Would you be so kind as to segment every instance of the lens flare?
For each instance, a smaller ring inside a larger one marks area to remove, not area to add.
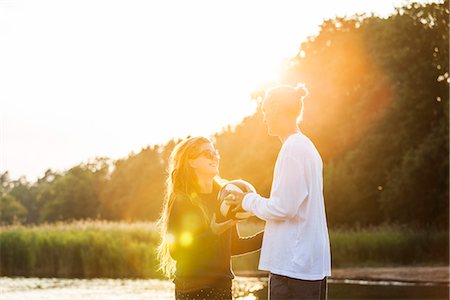
[[[183,232],[180,236],[180,245],[186,247],[191,245],[193,241],[193,237],[191,233],[189,232]]]

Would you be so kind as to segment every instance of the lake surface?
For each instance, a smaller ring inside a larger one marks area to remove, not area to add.
[[[170,281],[152,279],[150,280],[136,279],[71,279],[49,278],[0,277],[0,300],[19,300],[73,300],[78,299],[101,300],[128,300],[173,299],[174,289],[173,285]],[[449,299],[449,285],[424,284],[416,284],[399,282],[341,280],[333,280],[329,279],[328,299]],[[236,300],[263,299],[267,299],[267,278],[237,277],[233,286],[233,293]]]

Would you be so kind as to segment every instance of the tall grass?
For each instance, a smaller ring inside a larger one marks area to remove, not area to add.
[[[382,226],[373,228],[359,229],[340,229],[331,231],[330,236],[332,249],[333,263],[334,267],[353,267],[356,261],[358,266],[385,266],[408,265],[449,265],[449,234],[448,230],[435,230],[415,229],[392,226]]]
[[[329,230],[330,238],[333,268],[364,267],[403,266],[434,265],[449,265],[449,234],[448,230],[420,229],[414,229],[398,226],[386,225],[381,227],[348,229],[339,229]],[[233,258],[233,270],[240,271],[256,270],[258,265],[259,257],[259,253],[255,253],[244,256]],[[263,228],[260,223],[250,223],[240,227],[240,232],[242,236],[252,235]]]
[[[101,277],[114,278],[160,278],[161,274],[157,272],[156,249],[159,240],[154,223],[119,223],[96,221],[50,224],[28,227],[17,225],[0,227],[0,276],[72,277],[87,278]],[[448,265],[448,231],[415,230],[392,226],[385,226],[376,228],[331,230],[330,235],[332,250],[333,267],[389,266],[404,265]],[[257,269],[259,252],[252,254],[233,258],[233,269],[241,271],[252,271]],[[239,224],[240,233],[245,237],[263,228],[261,223]]]
[[[12,226],[0,227],[0,275],[7,276],[69,277],[90,278],[98,277],[119,278],[150,278],[159,276],[156,271],[156,247],[158,240],[155,224],[151,223],[137,223],[129,224],[97,221],[93,222],[60,223],[29,227],[19,226]]]

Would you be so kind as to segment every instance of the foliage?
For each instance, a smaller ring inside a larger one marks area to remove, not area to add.
[[[74,167],[69,170],[62,176],[56,176],[50,181],[45,182],[39,192],[37,199],[41,206],[40,217],[41,221],[54,221],[76,219],[80,219],[95,218],[97,214],[99,203],[99,192],[98,188],[102,186],[102,182],[106,173],[107,165],[100,160],[95,163],[84,164]]]
[[[305,82],[310,91],[306,104],[303,129],[316,143],[325,160],[325,196],[330,225],[366,225],[386,223],[397,223],[426,226],[432,224],[446,228],[448,224],[448,136],[449,87],[448,34],[448,0],[443,3],[422,5],[414,3],[398,9],[397,13],[386,19],[371,16],[333,19],[323,23],[320,34],[303,43],[298,56],[287,66],[284,78],[287,83]]]
[[[130,155],[127,159],[119,160],[114,163],[114,169],[109,179],[105,184],[101,194],[101,201],[100,214],[103,218],[111,220],[154,220],[158,218],[164,196],[165,168],[166,170],[165,162],[161,157],[161,153],[159,148],[156,146],[143,149],[138,155]]]
[[[10,195],[2,195],[4,196],[0,196],[0,214],[2,218],[3,219],[1,219],[3,223],[12,223],[19,222],[23,219],[27,212],[25,207],[12,196]]]
[[[0,256],[1,274],[11,276],[62,277],[94,278],[99,277],[117,278],[122,277],[133,278],[156,277],[156,255],[154,251],[157,244],[158,236],[153,223],[136,223],[132,224],[107,222],[77,221],[79,222],[46,224],[31,227],[17,226],[0,227]]]

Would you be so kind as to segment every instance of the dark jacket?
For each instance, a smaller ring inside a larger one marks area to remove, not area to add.
[[[238,255],[261,249],[263,231],[251,237],[244,238],[240,237],[236,225],[219,235],[213,233],[200,208],[192,203],[188,196],[180,196],[175,199],[169,219],[168,232],[172,237],[170,252],[172,258],[176,261],[175,282],[177,290],[186,291],[209,287],[231,287],[231,281],[234,277],[231,267],[231,256]],[[219,223],[225,221],[220,215],[217,195],[220,187],[215,185],[212,193],[191,195],[198,198],[206,206],[206,212],[210,219],[215,212]]]

